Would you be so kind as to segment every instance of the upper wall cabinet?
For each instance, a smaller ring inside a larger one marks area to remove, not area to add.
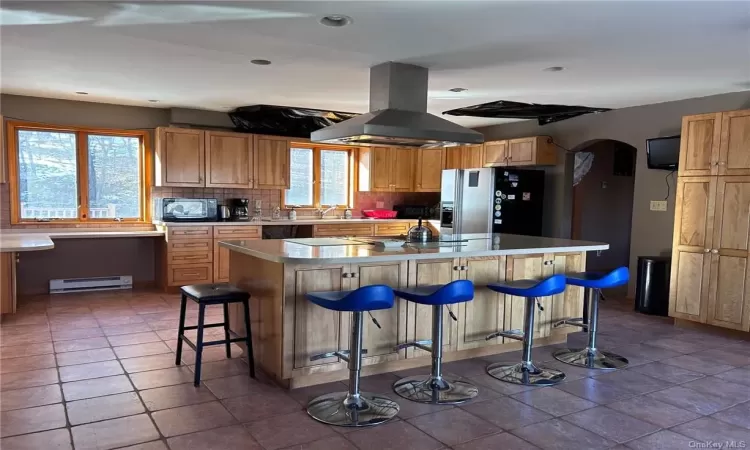
[[[444,148],[421,148],[417,150],[416,176],[415,183],[415,191],[420,192],[440,192],[441,186],[441,175],[443,167],[444,152]]]
[[[6,183],[7,181],[6,168],[8,155],[7,154],[7,149],[5,143],[5,125],[3,116],[0,116],[0,183]]]
[[[417,154],[417,149],[403,147],[364,147],[359,150],[359,191],[386,192],[411,192],[415,190],[415,178]]]
[[[254,187],[260,189],[288,189],[290,186],[290,142],[289,138],[276,136],[258,135],[254,135],[254,142],[255,158],[254,156],[255,173]]]
[[[155,169],[155,186],[187,187],[205,187],[204,173],[205,149],[205,132],[201,130],[177,128],[158,128],[156,134]]]
[[[485,142],[484,147],[483,166],[488,167],[517,166],[550,165],[555,165],[557,162],[557,150],[553,143],[551,138],[547,136],[536,136],[507,140],[493,141]]]
[[[750,110],[743,110],[720,113],[713,113],[683,117],[682,127],[680,157],[678,171],[679,176],[699,176],[718,175],[739,176],[750,175]]]
[[[254,172],[253,151],[253,135],[238,133],[205,131],[205,186],[220,188],[252,188]]]
[[[445,158],[444,169],[460,169],[477,168],[482,166],[483,150],[483,144],[475,145],[448,147],[445,148]]]

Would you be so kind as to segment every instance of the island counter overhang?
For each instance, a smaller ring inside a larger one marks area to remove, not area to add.
[[[321,246],[300,244],[281,240],[248,240],[222,241],[220,245],[230,250],[230,282],[251,293],[251,324],[256,365],[282,385],[292,388],[347,379],[346,363],[335,357],[310,362],[310,355],[347,349],[351,314],[327,310],[311,303],[305,297],[306,292],[348,290],[371,284],[384,284],[397,287],[443,284],[459,279],[470,279],[475,285],[475,297],[473,301],[451,306],[459,321],[454,321],[446,313],[444,325],[444,360],[449,361],[496,354],[520,349],[521,342],[499,338],[487,342],[484,336],[497,331],[522,328],[525,302],[488,290],[487,283],[528,278],[542,278],[553,274],[585,270],[586,252],[606,250],[609,244],[563,239],[501,234],[476,234],[461,236],[468,240],[465,244],[433,248],[385,249],[364,245]],[[363,345],[368,351],[363,358],[363,375],[406,369],[430,364],[429,354],[419,349],[392,350],[397,344],[431,338],[431,308],[397,299],[393,309],[372,312],[383,328],[379,329],[370,321],[365,321]],[[580,330],[573,327],[552,327],[553,322],[566,317],[581,317],[583,308],[583,289],[569,286],[563,294],[541,300],[545,311],[536,311],[535,346],[565,342],[567,333]],[[240,305],[230,305],[230,328],[241,336],[245,333]]]

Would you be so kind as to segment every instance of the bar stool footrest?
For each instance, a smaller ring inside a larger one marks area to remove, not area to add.
[[[478,388],[472,384],[461,380],[450,380],[442,377],[438,378],[428,375],[420,375],[414,376],[406,377],[397,381],[393,384],[394,391],[400,396],[409,400],[422,403],[437,404],[457,404],[465,402],[475,398],[478,394]]]
[[[307,414],[317,421],[331,425],[349,427],[365,427],[377,425],[392,419],[399,413],[399,405],[383,395],[363,392],[356,395],[352,395],[346,392],[339,392],[319,396],[308,403]]]
[[[553,354],[554,358],[561,362],[575,366],[591,369],[598,369],[605,370],[620,369],[625,367],[630,363],[626,358],[616,354],[596,349],[587,348],[580,349],[562,349],[557,351]]]
[[[393,351],[399,351],[410,347],[414,347],[432,353],[432,340],[422,340],[418,341],[400,344],[393,347]]]
[[[549,386],[558,384],[565,379],[565,374],[558,370],[537,366],[533,363],[522,363],[513,364],[501,363],[496,363],[492,364],[487,367],[487,373],[498,380],[510,383],[531,386]]]
[[[484,339],[488,341],[498,337],[503,337],[512,339],[517,340],[524,340],[524,332],[519,329],[514,329],[512,330],[502,331],[493,333],[489,335]]]
[[[583,318],[564,318],[554,323],[552,327],[557,328],[564,325],[575,326],[585,329],[588,329],[588,325],[583,323]]]
[[[345,362],[349,362],[350,356],[350,350],[343,350],[341,351],[336,351],[323,353],[314,355],[310,357],[310,361],[314,361],[328,358],[333,357],[337,357],[345,361]],[[367,354],[367,349],[362,349],[362,355]]]

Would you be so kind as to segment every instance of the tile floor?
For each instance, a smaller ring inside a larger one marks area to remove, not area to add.
[[[470,379],[480,387],[480,397],[459,407],[416,404],[393,396],[402,406],[397,420],[372,429],[336,429],[311,420],[304,411],[304,404],[314,395],[347,388],[343,382],[286,392],[262,377],[251,381],[238,347],[234,359],[226,359],[221,347],[206,350],[203,383],[198,389],[191,385],[194,353],[186,348],[181,368],[173,365],[179,299],[175,296],[144,292],[24,298],[16,315],[3,317],[0,334],[0,446],[3,450],[90,449],[128,448],[141,450],[236,449],[268,450],[287,449],[460,449],[679,449],[700,448],[701,443],[734,443],[736,449],[750,444],[750,342],[673,328],[669,319],[634,314],[628,303],[611,300],[602,305],[600,345],[629,357],[632,366],[619,372],[600,372],[567,366],[552,360],[553,346],[534,349],[535,359],[566,371],[569,379],[556,387],[534,389],[503,383],[483,374],[487,361],[518,359],[519,352],[445,364],[445,372]],[[363,389],[389,394],[391,383],[404,373],[391,373],[363,378]],[[579,333],[568,336],[571,344],[581,344],[586,337]],[[209,319],[221,320],[221,309],[210,309]],[[198,313],[192,306],[187,316],[194,322]]]

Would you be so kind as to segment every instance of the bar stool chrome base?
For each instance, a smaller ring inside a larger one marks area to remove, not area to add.
[[[531,386],[549,386],[558,384],[565,379],[565,375],[562,371],[537,366],[532,363],[521,362],[516,364],[496,363],[492,364],[487,367],[487,373],[494,378],[506,382],[516,384]]]
[[[349,427],[365,427],[377,425],[391,419],[399,413],[399,407],[396,403],[384,396],[363,392],[356,395],[352,395],[346,392],[338,392],[317,397],[308,404],[307,411],[310,416],[317,421],[331,425]]]
[[[586,348],[580,349],[562,349],[557,351],[553,354],[554,358],[561,362],[575,366],[593,369],[618,369],[626,367],[629,363],[626,358],[616,354],[595,349]]]
[[[396,381],[393,386],[395,393],[404,398],[416,402],[434,404],[457,404],[465,402],[475,398],[478,394],[478,388],[472,384],[462,381],[455,380],[455,381],[429,376],[422,375],[407,377]]]

